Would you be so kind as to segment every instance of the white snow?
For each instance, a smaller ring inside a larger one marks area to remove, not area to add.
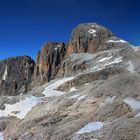
[[[99,130],[103,127],[103,122],[98,121],[96,122],[91,122],[86,125],[77,132],[75,133],[78,134],[88,133]]]
[[[106,42],[113,43],[128,43],[126,41],[122,40],[109,40]]]
[[[70,92],[73,92],[77,90],[75,87],[72,87],[70,90]]]
[[[4,140],[3,135],[4,134],[0,132],[0,140]]]
[[[112,59],[111,58],[113,57],[111,56],[109,57],[105,57],[97,61],[102,62]]]
[[[93,27],[99,28],[99,26],[94,24],[90,26]]]
[[[81,95],[78,94],[76,94],[72,96],[69,98],[71,99],[77,98]]]
[[[64,92],[55,90],[57,88],[61,85],[68,81],[72,80],[74,77],[68,77],[55,81],[54,82],[49,84],[45,89],[42,94],[43,94],[47,97],[49,97],[60,96],[64,94]]]
[[[97,31],[93,29],[89,29],[88,33],[89,31],[89,33],[95,35],[93,36],[97,36],[96,33]]]
[[[108,97],[105,99],[105,103],[110,104],[112,104],[114,101],[116,97],[117,96],[111,96],[113,97]]]
[[[116,64],[122,62],[122,57],[114,58],[115,59],[111,61],[107,61],[110,60],[112,58],[111,55],[110,57],[106,57],[99,60],[97,61],[101,62],[99,63],[93,67],[89,69],[96,71],[99,71],[106,68],[106,66],[113,65],[111,64]],[[102,62],[104,62],[104,63],[100,63]]]
[[[30,96],[32,97],[28,97],[23,100],[20,100],[20,101],[16,103],[11,105],[12,104],[5,104],[5,108],[4,110],[0,110],[0,117],[7,116],[16,116],[18,118],[23,119],[26,115],[32,108],[34,106],[41,101],[41,99],[34,96]],[[14,112],[16,111],[19,113],[15,114],[12,112]]]
[[[130,45],[133,49],[135,52],[140,50],[140,46],[136,46]]]
[[[106,66],[119,63],[122,62],[122,57],[118,57],[120,58],[117,58],[114,60],[106,64]]]
[[[134,98],[128,97],[123,100],[123,101],[130,106],[132,110],[136,110],[140,109],[140,101],[138,101]]]
[[[7,69],[7,66],[6,66],[4,74],[2,78],[2,80],[4,80],[5,81],[7,77],[8,72],[7,71],[8,67]]]
[[[89,85],[91,83],[85,83],[85,86]]]
[[[127,65],[127,70],[131,73],[135,73],[135,70],[133,62],[130,60],[126,63]]]

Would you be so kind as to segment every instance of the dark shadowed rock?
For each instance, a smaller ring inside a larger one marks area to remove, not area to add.
[[[34,82],[40,83],[44,83],[49,81],[54,78],[58,71],[61,63],[66,53],[66,51],[65,44],[61,42],[60,43],[56,42],[51,42],[47,43],[42,47],[41,52],[40,50],[37,54],[36,61],[36,67],[34,72],[34,76],[33,78]]]
[[[18,57],[14,57],[10,58],[0,61],[0,95],[17,95],[21,93],[24,93],[28,91],[28,88],[31,82],[32,75],[34,70],[34,62],[30,57],[26,56],[22,56]]]

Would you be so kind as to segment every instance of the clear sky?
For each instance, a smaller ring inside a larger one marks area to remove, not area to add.
[[[0,60],[11,56],[28,55],[34,58],[37,52],[40,48],[43,43],[49,41],[62,41],[66,42],[69,40],[70,34],[72,30],[76,25],[80,23],[91,22],[96,22],[109,28],[116,35],[126,40],[135,45],[140,45],[140,0],[0,0]]]

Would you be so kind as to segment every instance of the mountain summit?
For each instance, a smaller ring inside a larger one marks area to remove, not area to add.
[[[140,140],[140,135],[139,131],[140,127],[140,85],[140,49],[135,47],[128,42],[115,36],[110,30],[96,23],[87,23],[83,24],[79,24],[72,32],[69,42],[66,44],[62,42],[51,42],[45,43],[37,54],[35,63],[30,57],[24,56],[11,58],[1,61],[0,62],[0,139],[23,140]]]

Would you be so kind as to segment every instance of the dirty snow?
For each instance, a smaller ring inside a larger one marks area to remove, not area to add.
[[[133,62],[130,60],[126,63],[127,65],[127,70],[131,73],[135,73],[135,70]]]
[[[4,140],[3,135],[4,134],[0,132],[0,140]]]
[[[93,29],[89,29],[88,33],[89,31],[89,33],[95,35],[93,36],[97,36],[96,33],[97,31]]]
[[[75,87],[72,87],[70,90],[70,92],[73,92],[77,90]]]
[[[113,97],[108,97],[105,99],[105,103],[110,104],[112,104],[114,101],[116,97],[117,96],[111,96]]]
[[[4,74],[2,78],[2,80],[4,80],[5,81],[7,77],[8,72],[7,71],[8,67],[7,69],[7,66],[6,66]]]
[[[99,130],[103,127],[103,122],[98,121],[96,122],[91,122],[86,125],[77,132],[75,133],[78,134],[88,133]]]
[[[68,81],[72,80],[74,77],[67,77],[62,79],[52,82],[54,83],[49,83],[49,85],[47,85],[47,86],[43,92],[42,94],[43,94],[47,97],[49,97],[60,96],[64,94],[65,93],[61,91],[57,91],[56,88],[57,88],[61,85]]]
[[[126,41],[122,40],[109,40],[106,42],[113,43],[128,43]]]
[[[123,100],[123,101],[130,106],[132,110],[136,110],[140,109],[140,101],[138,101],[134,98],[128,97]]]
[[[11,105],[12,104],[5,104],[5,108],[4,110],[0,110],[0,117],[7,116],[16,116],[18,118],[23,119],[26,115],[32,108],[34,106],[41,101],[41,99],[34,96],[30,96],[32,97],[27,97],[23,100],[20,100],[20,101],[16,103]],[[16,111],[19,113],[15,114],[12,112],[14,112]]]

